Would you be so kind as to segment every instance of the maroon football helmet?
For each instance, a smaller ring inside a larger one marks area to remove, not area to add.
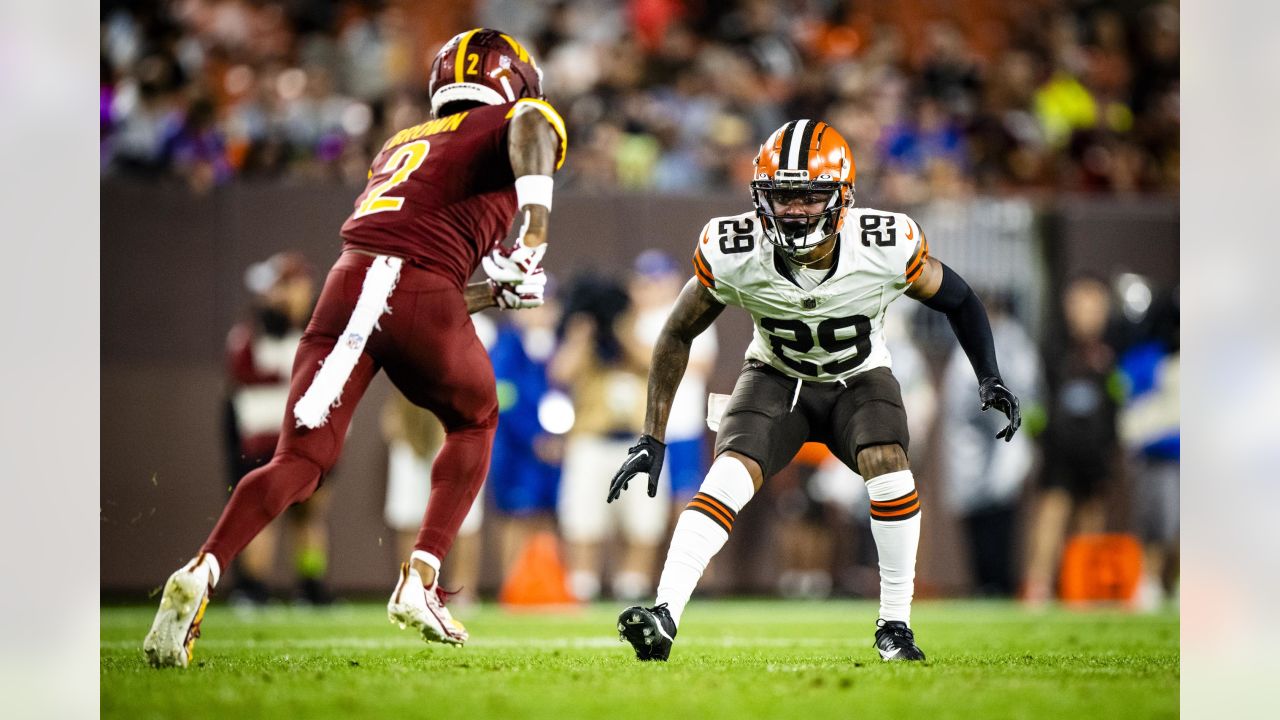
[[[477,28],[458,34],[447,42],[435,57],[431,68],[429,90],[433,114],[438,118],[443,105],[460,101],[494,105],[511,102],[524,97],[542,99],[542,72],[526,49],[511,36],[493,29]]]

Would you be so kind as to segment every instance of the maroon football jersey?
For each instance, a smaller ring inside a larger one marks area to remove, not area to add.
[[[402,130],[386,142],[372,164],[368,184],[355,203],[354,211],[341,228],[344,247],[397,256],[453,280],[461,289],[478,265],[482,256],[506,237],[517,208],[513,174],[507,151],[508,126],[515,102],[492,106],[481,106]]]

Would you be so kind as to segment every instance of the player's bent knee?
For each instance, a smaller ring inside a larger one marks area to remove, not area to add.
[[[491,435],[495,432],[498,422],[498,413],[496,407],[492,413],[483,413],[459,423],[450,425],[445,428],[446,434],[451,435],[460,433],[487,434]]]
[[[491,388],[488,397],[480,393],[481,401],[472,404],[468,407],[458,407],[452,412],[438,415],[444,423],[446,433],[471,432],[483,431],[492,432],[496,429],[499,419],[499,407],[496,395]]]
[[[320,476],[327,474],[336,464],[341,452],[341,444],[303,443],[291,443],[278,450],[271,463],[292,464],[305,463],[315,468]]]
[[[905,452],[899,444],[889,444],[875,445],[864,448],[857,453],[857,463],[860,475],[866,480],[885,474],[910,469]]]
[[[269,464],[245,476],[236,487],[236,492],[260,496],[263,505],[278,514],[294,504],[309,498],[319,486],[326,469],[314,460],[296,452],[285,451],[276,454]]]
[[[499,407],[496,399],[492,406],[484,416],[481,422],[482,427],[492,430],[496,428],[499,420]]]

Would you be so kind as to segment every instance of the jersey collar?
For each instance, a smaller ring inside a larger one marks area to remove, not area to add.
[[[789,264],[777,248],[772,248],[774,267],[775,271],[798,288],[800,287],[792,272]],[[832,265],[819,283],[824,283],[834,275],[838,268],[841,254],[842,237],[837,236],[835,247],[831,251],[835,258]]]

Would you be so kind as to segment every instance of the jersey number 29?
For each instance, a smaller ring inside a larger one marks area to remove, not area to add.
[[[753,227],[751,218],[744,218],[739,220],[721,220],[718,227],[719,241],[721,251],[726,254],[730,254],[748,252],[754,249]]]
[[[855,353],[849,357],[824,363],[820,368],[816,362],[789,357],[785,351],[789,349],[799,353],[808,353],[815,347],[814,335],[809,326],[800,320],[788,319],[762,318],[760,326],[771,334],[769,338],[772,351],[783,363],[797,372],[811,376],[819,376],[819,370],[831,375],[839,375],[855,368],[865,361],[871,350],[871,320],[865,316],[855,315],[850,317],[825,319],[817,325],[817,340],[822,349],[834,355],[854,347]],[[837,332],[852,328],[853,336],[838,338]],[[791,337],[780,336],[779,332],[786,333]]]

